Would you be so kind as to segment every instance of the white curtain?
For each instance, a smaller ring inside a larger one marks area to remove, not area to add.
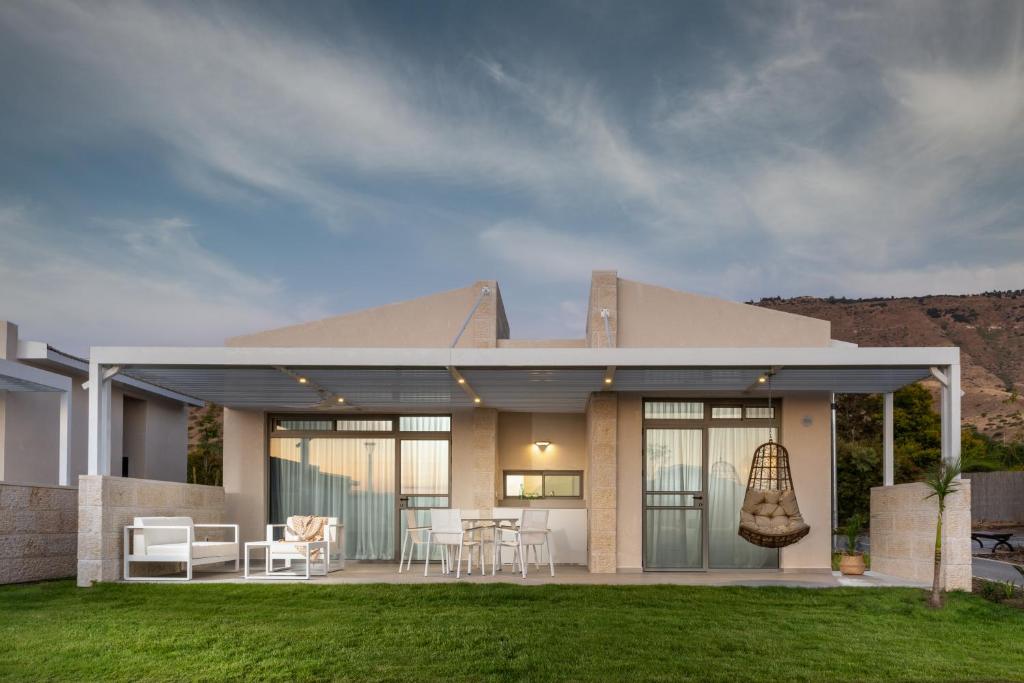
[[[449,440],[403,440],[401,444],[401,489],[404,496],[425,496],[447,495],[449,483]]]
[[[778,550],[762,548],[751,544],[738,535],[739,518],[754,451],[756,447],[768,440],[769,430],[764,428],[710,428],[709,433],[709,489],[708,494],[709,568],[778,568]],[[775,430],[771,429],[771,437],[775,438]]]
[[[449,491],[449,440],[402,440],[401,445],[401,490],[403,496],[408,496],[408,506],[415,508],[447,507]],[[415,513],[417,520],[417,526],[430,526],[430,509],[416,509]],[[425,547],[416,545],[412,550],[414,561],[423,559]],[[407,519],[404,513],[401,520],[401,541],[405,542]]]
[[[702,461],[702,431],[698,429],[647,429],[646,434],[646,491],[700,491],[702,487],[701,479]]]
[[[270,440],[271,521],[282,524],[289,515],[318,515],[338,517],[345,524],[346,557],[350,559],[381,560],[394,559],[395,461],[395,439],[367,437],[350,438],[274,438]]]

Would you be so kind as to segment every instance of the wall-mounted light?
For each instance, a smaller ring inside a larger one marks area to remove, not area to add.
[[[545,450],[551,445],[551,441],[540,440],[533,443],[541,452],[547,451]]]
[[[475,396],[473,400],[475,404],[480,404],[481,402],[481,398]]]
[[[762,375],[758,377],[758,383],[764,383],[768,380],[766,375]]]
[[[341,404],[345,402],[345,400],[344,398],[339,396],[336,400],[337,400],[337,403]]]
[[[301,384],[305,384],[308,382],[307,378],[303,377],[298,377],[298,379],[297,381]]]

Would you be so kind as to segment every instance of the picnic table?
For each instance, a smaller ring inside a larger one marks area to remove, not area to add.
[[[982,539],[991,540],[995,541],[993,551],[999,548],[1001,545],[1006,547],[1009,551],[1013,551],[1014,547],[1009,542],[1013,534],[1010,533],[971,532],[971,537],[972,541],[978,542],[980,548],[984,548]]]

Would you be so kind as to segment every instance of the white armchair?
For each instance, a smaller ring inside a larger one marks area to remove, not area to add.
[[[194,524],[191,517],[136,517],[133,524],[124,527],[124,549],[123,572],[124,580],[169,581],[191,580],[194,566],[230,562],[234,562],[234,572],[239,570],[239,527],[235,524]],[[134,562],[184,563],[186,570],[186,577],[134,577],[130,575],[130,565]],[[233,540],[225,541],[196,540],[196,529],[231,529]]]
[[[268,544],[267,557],[267,571],[273,571],[273,560],[284,560],[288,568],[294,560],[307,560],[306,548],[299,547],[304,543],[293,529],[293,517],[288,517],[285,524],[267,524],[266,529],[266,540]],[[320,572],[324,575],[337,569],[344,569],[345,564],[344,549],[344,526],[337,517],[326,517],[322,539],[314,539],[326,542],[326,551],[318,562]]]

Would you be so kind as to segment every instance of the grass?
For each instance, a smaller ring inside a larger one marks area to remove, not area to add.
[[[945,610],[928,610],[923,592],[915,589],[867,589],[725,588],[681,586],[349,585],[104,585],[78,590],[70,581],[0,587],[0,680],[148,680],[407,680],[538,681],[675,680],[866,681],[1024,680],[1024,613],[962,593],[950,594]]]

